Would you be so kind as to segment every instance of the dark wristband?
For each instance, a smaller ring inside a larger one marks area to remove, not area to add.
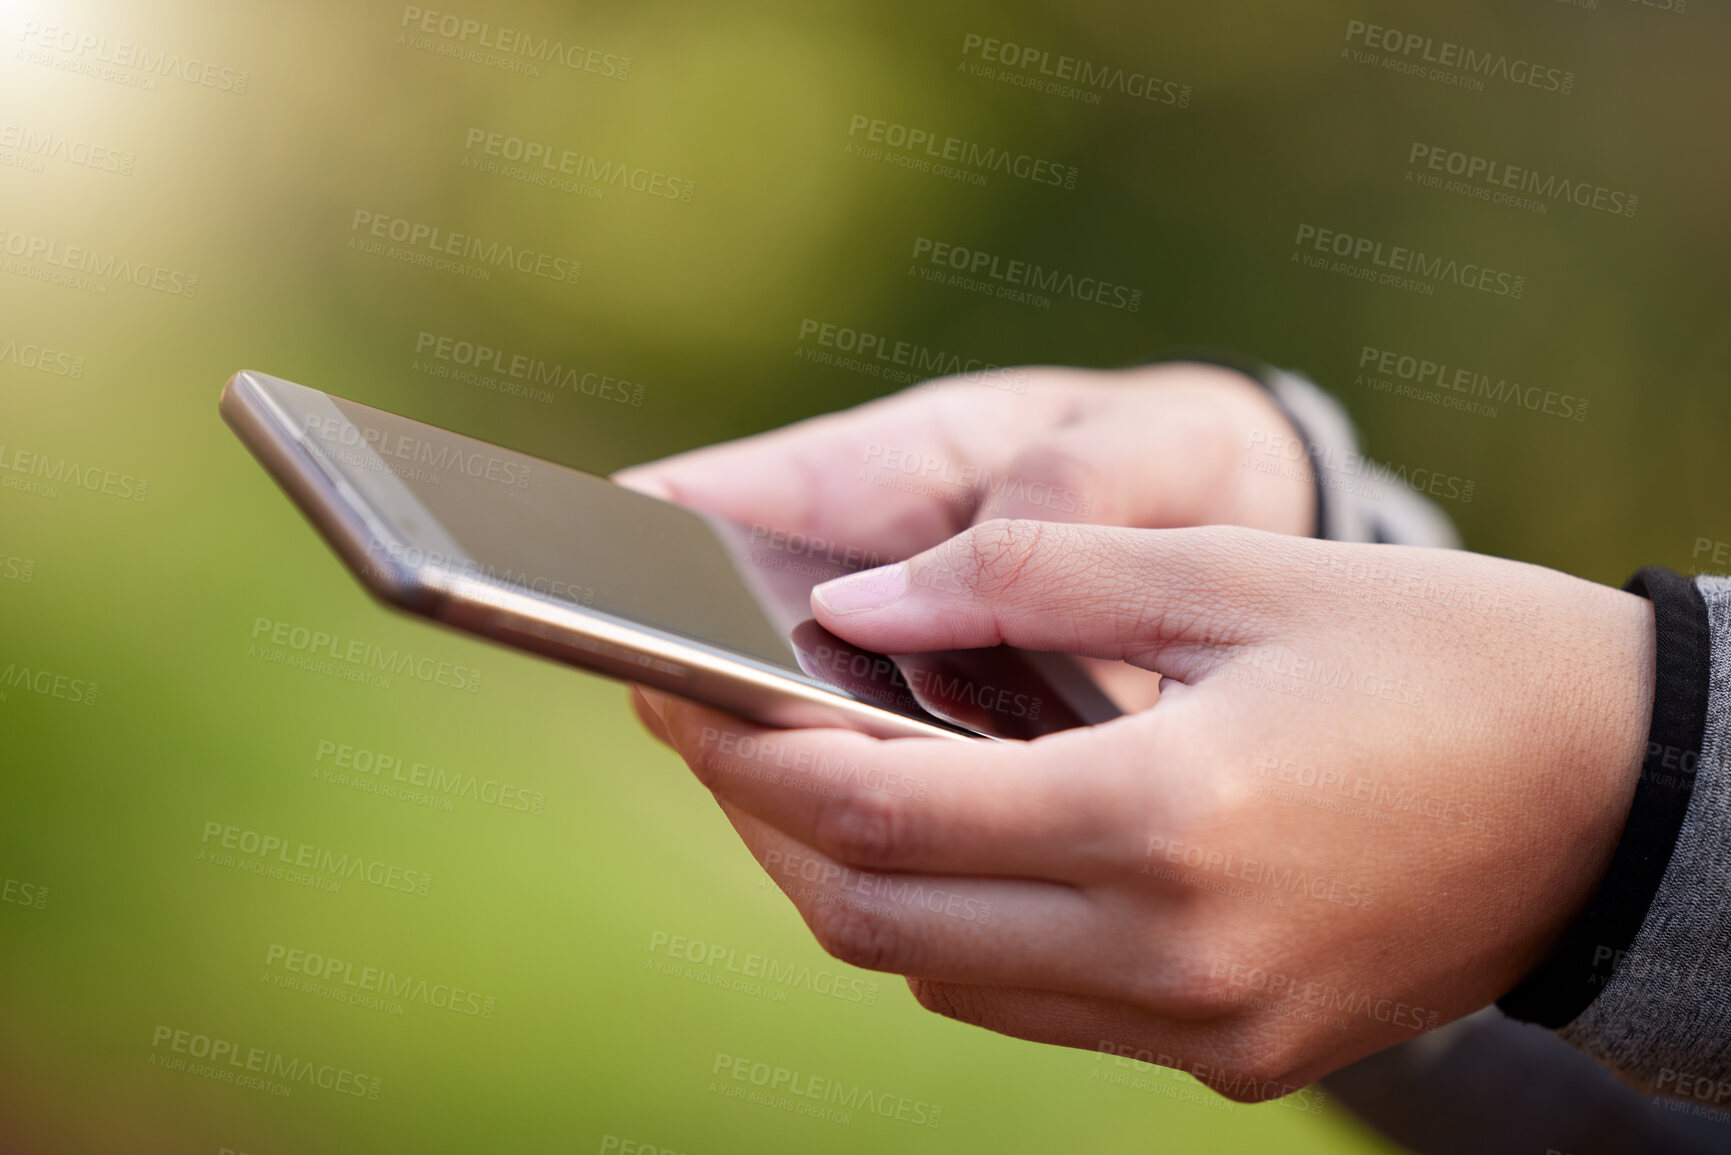
[[[1596,894],[1539,966],[1496,1004],[1506,1015],[1553,1029],[1567,1025],[1586,1010],[1614,972],[1604,962],[1621,959],[1641,928],[1662,880],[1689,805],[1706,724],[1710,673],[1710,637],[1706,603],[1692,580],[1665,568],[1647,567],[1638,571],[1623,588],[1653,602],[1656,631],[1655,691],[1646,753],[1629,814],[1606,876]]]
[[[1263,388],[1286,421],[1296,433],[1305,451],[1313,480],[1315,517],[1312,538],[1325,539],[1328,525],[1324,476],[1316,445],[1305,426],[1291,411],[1272,384],[1278,370],[1264,363],[1213,350],[1187,350],[1168,351],[1144,363],[1151,364],[1194,363],[1229,369],[1247,377]]]

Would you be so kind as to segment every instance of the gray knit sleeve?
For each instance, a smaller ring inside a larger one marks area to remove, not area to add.
[[[1448,517],[1403,478],[1361,454],[1353,427],[1343,408],[1334,399],[1303,376],[1288,370],[1267,372],[1263,380],[1300,429],[1313,467],[1317,470],[1323,515],[1320,536],[1333,541],[1378,542],[1457,549],[1461,543]]]
[[[1602,1061],[1638,1087],[1662,1095],[1731,1108],[1731,578],[1701,577],[1695,580],[1707,609],[1711,667],[1706,724],[1699,750],[1681,749],[1665,760],[1680,778],[1693,778],[1692,793],[1672,855],[1645,920],[1626,952],[1603,951],[1604,987],[1584,1012],[1559,1032],[1565,1040]]]

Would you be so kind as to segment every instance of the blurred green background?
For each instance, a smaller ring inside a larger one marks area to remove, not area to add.
[[[799,356],[808,318],[1001,363],[1128,364],[1176,344],[1226,347],[1309,372],[1347,404],[1380,459],[1472,481],[1472,500],[1445,502],[1470,546],[1615,583],[1648,561],[1695,569],[1731,534],[1718,457],[1731,421],[1727,366],[1727,13],[1721,6],[1510,2],[910,3],[476,3],[460,10],[378,3],[0,3],[0,672],[0,1036],[0,1148],[9,1151],[607,1151],[631,1141],[680,1152],[1097,1150],[1347,1152],[1383,1149],[1341,1109],[1227,1105],[1182,1076],[1017,1042],[925,1015],[894,977],[853,972],[823,955],[683,768],[637,730],[617,686],[394,617],[367,599],[215,416],[216,393],[232,370],[250,366],[596,472],[865,401],[892,385]],[[1524,275],[1519,301],[1443,283],[1425,296],[1308,268],[1293,259],[1305,223]],[[1136,312],[1060,297],[1041,308],[910,276],[918,236],[1140,289]],[[982,186],[848,153],[854,116],[877,118],[1075,166],[1074,190],[991,174]],[[1356,19],[1574,72],[1569,95],[1492,79],[1478,92],[1356,60],[1345,36]],[[719,1055],[763,1062],[942,1108],[937,1128],[857,1113],[844,1124],[727,1098],[712,1073]],[[1641,198],[1632,218],[1552,199],[1542,213],[1407,181],[1414,144],[1455,150]],[[1373,388],[1358,377],[1366,346],[1432,359],[1588,401],[1582,421],[1503,404],[1479,414]],[[400,677],[374,687],[269,660],[253,640],[262,619],[479,668],[473,694]],[[575,285],[494,267],[482,281],[351,247],[362,211],[582,262]],[[213,859],[212,822],[431,875],[425,896],[348,879],[333,893]],[[1188,87],[1181,105],[1094,86],[1078,99],[979,73],[970,34]],[[475,165],[474,133],[496,132],[689,184],[689,201],[592,181],[558,189]],[[566,388],[538,397],[454,377],[424,347],[443,337],[625,381],[640,405]],[[539,814],[452,791],[394,798],[327,773],[343,745],[545,795]],[[296,1082],[287,1095],[203,1077],[173,1031],[354,1073],[378,1097]],[[337,1001],[284,966],[293,950],[391,973],[401,996],[375,1007]],[[441,14],[564,44],[578,69],[439,33]],[[745,992],[712,985],[749,953],[810,976]],[[55,283],[72,246],[147,271]],[[675,937],[734,952],[670,961]]]

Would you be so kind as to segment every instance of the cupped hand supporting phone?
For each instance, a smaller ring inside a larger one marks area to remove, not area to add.
[[[1653,611],[1644,599],[1534,566],[1460,552],[1311,541],[1310,482],[1237,468],[1253,433],[1292,433],[1268,397],[1227,370],[1168,365],[1127,376],[1038,369],[1025,397],[950,383],[622,473],[620,482],[743,521],[823,536],[909,560],[819,586],[812,609],[823,626],[868,651],[903,653],[1004,644],[1118,660],[1164,678],[1155,704],[1108,723],[1021,743],[876,740],[841,730],[770,731],[686,701],[634,690],[640,716],[684,758],[828,952],[855,965],[904,974],[926,1008],[1009,1035],[1180,1065],[1233,1099],[1264,1100],[1495,1001],[1534,966],[1595,890],[1612,857],[1640,770],[1653,691]],[[1087,516],[1010,499],[967,502],[942,489],[861,485],[862,461],[891,452],[935,457],[975,476],[1034,478],[1089,499]]]

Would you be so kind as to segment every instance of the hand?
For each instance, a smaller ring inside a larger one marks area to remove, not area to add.
[[[1175,363],[1114,372],[1059,368],[1023,368],[1028,390],[1020,395],[956,379],[935,381],[881,400],[764,434],[624,470],[613,478],[621,484],[740,522],[806,535],[896,560],[938,544],[976,522],[1001,517],[1143,527],[1231,524],[1305,536],[1314,529],[1315,493],[1306,462],[1284,475],[1243,468],[1254,439],[1295,435],[1266,390],[1237,372],[1203,364]]]
[[[1459,552],[1330,543],[1230,529],[1152,531],[995,521],[907,561],[818,587],[813,609],[822,625],[863,648],[893,654],[1004,643],[1125,660],[1169,679],[1154,709],[1025,743],[876,740],[842,730],[768,731],[678,699],[641,694],[640,710],[691,766],[827,951],[855,965],[903,973],[927,1009],[1017,1037],[1132,1056],[1188,1070],[1234,1100],[1268,1099],[1496,1000],[1531,969],[1596,890],[1620,834],[1644,753],[1654,666],[1651,606],[1642,599],[1541,568]]]
[[[613,476],[617,483],[751,526],[796,535],[789,548],[821,555],[851,548],[877,560],[899,560],[946,540],[971,524],[1002,517],[1149,528],[1226,524],[1306,536],[1315,528],[1315,487],[1306,459],[1274,473],[1250,468],[1252,447],[1289,444],[1297,435],[1266,389],[1235,371],[1199,363],[1171,363],[1114,372],[1048,367],[1014,369],[1028,379],[1026,393],[1011,393],[962,379],[940,379],[881,400],[759,435],[623,470]],[[1122,665],[1082,658],[1082,663],[1106,692],[1127,710],[1147,708],[1158,699],[1159,679]]]

